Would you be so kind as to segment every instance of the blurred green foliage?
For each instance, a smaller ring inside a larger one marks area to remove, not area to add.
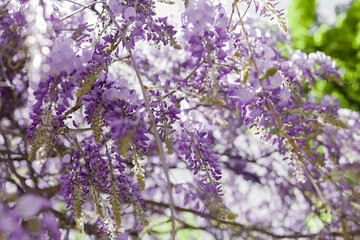
[[[338,67],[343,68],[345,71],[343,78],[345,84],[342,87],[335,83],[324,80],[317,83],[313,92],[317,96],[321,98],[324,94],[331,94],[337,96],[342,104],[342,106],[356,111],[360,111],[360,0],[352,0],[350,7],[341,11],[337,11],[337,21],[335,25],[331,26],[324,24],[320,24],[317,20],[316,10],[317,0],[290,0],[287,17],[293,39],[293,45],[295,49],[300,49],[307,53],[319,51],[323,52],[337,62]]]

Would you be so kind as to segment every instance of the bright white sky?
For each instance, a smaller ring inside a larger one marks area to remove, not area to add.
[[[336,16],[335,7],[340,4],[343,5],[349,5],[351,2],[351,0],[319,0],[318,5],[317,12],[318,10],[319,18],[320,22],[323,22],[327,24],[335,24],[336,20]]]
[[[322,23],[331,24],[329,25],[335,24],[337,18],[336,13],[335,7],[338,5],[349,5],[352,0],[318,0],[318,4],[317,11],[319,18],[320,22]],[[176,4],[172,5],[162,4],[157,3],[158,9],[158,15],[162,17],[164,16],[173,15],[176,19],[180,19],[180,13],[184,11],[183,1],[176,1]],[[286,10],[290,0],[278,0],[279,4],[277,5],[279,9],[284,9]],[[233,1],[229,0],[224,0],[226,1],[220,1],[226,6],[227,4],[230,10],[231,5]],[[254,11],[249,11],[249,15],[255,16]]]
[[[323,23],[329,24],[331,25],[336,23],[337,16],[336,15],[336,11],[335,9],[337,5],[349,5],[351,1],[352,0],[318,0],[318,2],[317,11],[320,22]],[[278,7],[284,9],[286,9],[290,1],[291,0],[279,0],[279,3]]]

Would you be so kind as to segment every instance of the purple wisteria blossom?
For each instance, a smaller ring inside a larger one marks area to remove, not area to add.
[[[320,100],[307,92],[319,81],[326,80],[343,85],[334,60],[320,52],[306,54],[291,48],[291,39],[282,10],[276,10],[276,0],[235,1],[229,4],[214,0],[181,1],[179,27],[170,15],[156,16],[157,7],[166,4],[171,10],[172,1],[131,0],[87,1],[51,1],[6,1],[0,5],[0,239],[70,239],[78,237],[96,239],[301,239],[355,239],[360,233],[360,176],[360,121],[358,112],[342,109],[337,97],[325,94]],[[278,27],[252,19],[242,10],[252,5],[260,16],[277,19]],[[287,45],[288,56],[284,57],[281,45]]]

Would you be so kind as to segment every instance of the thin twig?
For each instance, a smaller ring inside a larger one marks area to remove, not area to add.
[[[163,96],[162,95],[162,99],[164,99],[173,94],[177,92],[178,91],[174,90],[168,93]]]
[[[206,60],[204,57],[203,61],[200,62],[188,75],[185,79],[189,79],[200,67],[202,64],[206,62]]]
[[[228,32],[231,24],[231,23],[234,11],[236,2],[236,0],[235,0],[232,5],[232,10],[229,21],[227,28],[227,30]]]
[[[9,130],[1,129],[0,128],[0,133],[3,134],[8,134],[13,136],[17,136],[21,138],[25,141],[27,141],[28,140],[26,135]]]
[[[344,212],[344,205],[346,205],[346,203],[343,195],[341,193],[341,199],[342,203],[341,208],[341,223],[343,234],[344,240],[350,240],[350,236],[347,230],[348,228],[346,222],[346,218]]]
[[[69,18],[74,15],[88,8],[89,8],[94,5],[98,3],[101,3],[106,4],[103,2],[98,1],[100,2],[94,2],[77,10],[60,19],[60,21],[62,21],[68,18]]]
[[[153,113],[150,107],[149,101],[140,73],[140,71],[137,65],[134,57],[132,53],[131,48],[124,32],[116,20],[110,8],[105,4],[104,5],[111,19],[120,33],[132,61],[137,78],[141,88],[145,103],[147,112],[148,112],[154,136],[156,141],[157,147],[166,179],[169,193],[169,200],[171,217],[172,227],[171,235],[173,240],[175,240],[176,235],[175,228],[175,216],[174,203],[172,189],[172,185],[170,181],[169,172],[168,165],[167,167],[165,154],[163,149],[160,137],[157,131],[157,127],[154,118]]]
[[[11,90],[14,90],[15,88],[14,84],[7,78],[5,71],[5,67],[4,67],[2,59],[0,58],[1,71],[3,75],[3,77],[5,82],[0,82],[0,87],[10,87]]]
[[[87,128],[75,129],[67,128],[68,131],[73,132],[84,132],[92,130],[91,128]]]
[[[343,83],[343,85],[359,85],[360,83],[360,82],[357,82],[353,83]]]
[[[251,5],[251,1],[250,3],[249,1],[248,6],[241,18],[242,20],[244,18],[247,12]],[[240,22],[240,19],[232,28],[229,32],[230,33],[235,29]]]

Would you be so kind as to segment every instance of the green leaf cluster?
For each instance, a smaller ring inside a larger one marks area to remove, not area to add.
[[[360,111],[360,0],[353,0],[349,8],[342,11],[338,11],[337,21],[335,25],[331,26],[317,22],[316,10],[317,0],[291,0],[288,9],[287,19],[293,38],[293,45],[295,49],[299,49],[307,53],[318,51],[323,52],[336,61],[337,66],[345,70],[343,78],[345,84],[341,86],[333,82],[327,82],[326,80],[320,81],[315,85],[314,94],[320,98],[325,94],[331,94],[337,96],[342,104],[342,106],[356,111]]]

